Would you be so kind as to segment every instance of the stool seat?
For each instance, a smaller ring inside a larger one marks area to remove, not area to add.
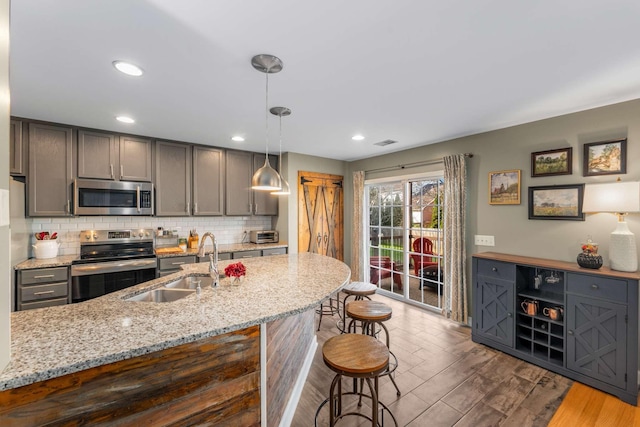
[[[366,296],[375,294],[378,288],[376,285],[370,283],[364,282],[353,282],[342,288],[342,292],[346,293],[350,295],[361,296]]]
[[[392,308],[382,302],[374,301],[363,301],[355,301],[349,302],[346,306],[347,315],[355,320],[376,322],[380,322],[388,320],[392,317]]]
[[[326,341],[322,348],[323,358],[326,365],[333,370],[341,374],[352,377],[367,377],[371,378],[386,370],[389,362],[389,351],[385,344],[370,336],[358,334],[341,334],[333,337]]]

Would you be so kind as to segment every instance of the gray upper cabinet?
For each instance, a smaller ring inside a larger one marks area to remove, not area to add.
[[[11,120],[10,123],[10,174],[16,176],[24,176],[26,173],[25,157],[26,151],[26,144],[23,143],[22,132],[22,121],[15,120]]]
[[[239,151],[227,151],[226,158],[226,215],[278,215],[278,198],[267,191],[255,191],[251,190],[251,180],[254,172],[258,169],[263,166],[265,157],[263,154]],[[270,162],[274,169],[277,164],[277,156],[270,156]]]
[[[191,209],[191,182],[192,146],[187,144],[160,141],[156,141],[156,161],[155,174],[156,196],[156,216],[186,216],[190,215]]]
[[[119,179],[125,181],[131,181],[152,182],[152,143],[151,139],[128,136],[120,136],[119,141],[119,152],[118,156],[119,162]]]
[[[224,215],[224,181],[225,177],[224,170],[224,151],[219,149],[200,146],[193,146],[193,198],[192,215],[203,216]]]
[[[103,132],[80,129],[78,133],[78,177],[85,178],[147,182],[151,182],[151,140],[147,139],[128,136],[119,136]]]
[[[226,211],[226,215],[252,215],[253,201],[251,186],[251,182],[253,165],[253,157],[252,152],[227,150],[226,155],[226,166],[225,170],[226,180],[225,203]]]
[[[119,166],[117,162],[117,153],[116,136],[112,134],[80,129],[78,132],[78,178],[85,178],[105,179],[112,180],[116,179],[116,171],[119,171]]]
[[[69,127],[48,125],[30,122],[28,131],[29,145],[29,164],[27,181],[28,203],[28,212],[30,217],[43,216],[47,217],[66,216],[71,216],[71,184],[74,176],[73,163],[73,129]]]

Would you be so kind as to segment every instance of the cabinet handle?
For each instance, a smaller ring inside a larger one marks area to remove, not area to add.
[[[185,264],[185,262],[173,262],[172,265],[180,265]]]
[[[120,165],[120,178],[122,181],[124,174],[124,169],[123,165]]]
[[[52,290],[48,290],[50,291],[46,291],[34,292],[34,296],[38,296],[50,294],[52,294],[55,292]]]
[[[512,313],[510,312],[509,312],[507,313],[507,317],[511,317],[509,318],[513,317]]]
[[[190,202],[187,202],[186,207],[186,213],[189,214],[190,212]]]
[[[66,206],[65,207],[66,213],[70,214],[71,213],[70,204],[70,200],[67,200]]]
[[[252,206],[254,207],[254,211],[253,211],[256,215],[258,212],[258,204],[256,203]]]
[[[572,335],[575,333],[571,330],[569,330],[567,331],[568,335]]]
[[[136,204],[137,212],[139,213],[141,212],[141,208],[140,191],[140,186],[137,186],[136,189]]]
[[[592,284],[591,287],[591,289],[595,290],[599,289],[599,286],[596,284]]]
[[[110,175],[113,180],[114,177],[114,171],[113,164],[110,164]]]
[[[198,206],[197,203],[198,202],[194,203],[194,214],[197,214],[198,210]]]
[[[492,267],[492,271],[495,272],[497,272],[497,268],[496,267]]]
[[[48,278],[52,278],[55,276],[52,274],[48,275],[40,275],[34,276],[34,279],[41,279]]]

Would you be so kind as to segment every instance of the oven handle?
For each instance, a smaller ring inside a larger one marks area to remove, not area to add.
[[[128,271],[156,268],[157,262],[155,258],[147,258],[149,259],[135,260],[112,261],[106,262],[100,262],[89,264],[71,265],[71,276],[81,276]]]

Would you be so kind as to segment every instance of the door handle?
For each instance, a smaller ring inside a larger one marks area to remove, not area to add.
[[[320,245],[322,241],[322,237],[320,233],[318,231],[317,240],[317,244]]]
[[[140,201],[140,186],[137,186],[136,189],[136,204],[137,212],[139,213],[141,212]]]
[[[326,246],[328,243],[328,236],[326,232],[324,235],[324,242]]]

